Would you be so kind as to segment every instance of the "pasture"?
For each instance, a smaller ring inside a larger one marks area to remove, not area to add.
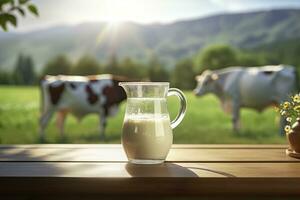
[[[204,144],[208,143],[212,144],[231,143],[247,144],[248,143],[286,143],[285,137],[279,136],[278,125],[275,121],[277,115],[272,107],[260,114],[248,109],[242,110],[241,117],[241,122],[242,128],[239,134],[232,132],[231,122],[231,118],[222,112],[218,101],[214,96],[210,95],[200,98],[195,97],[189,90],[185,92],[188,102],[188,108],[185,119],[174,131],[174,143],[200,143]],[[39,143],[38,130],[39,104],[40,95],[38,87],[34,87],[0,86],[0,143],[5,144],[22,144]],[[125,106],[125,101],[121,106],[118,115],[108,120],[108,125],[106,131],[106,141],[99,140],[98,124],[99,120],[97,115],[90,115],[83,119],[79,124],[73,116],[68,116],[65,128],[65,138],[62,140],[55,125],[54,117],[46,130],[46,143],[120,143],[120,138]],[[176,97],[170,97],[168,103],[169,110],[173,118],[176,114],[179,104]]]

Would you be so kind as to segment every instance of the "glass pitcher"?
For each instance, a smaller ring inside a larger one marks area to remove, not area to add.
[[[184,117],[186,109],[186,99],[183,93],[179,89],[173,88],[169,88],[169,82],[120,82],[119,85],[124,88],[127,95],[127,105],[123,125],[122,144],[128,158],[129,162],[137,164],[158,164],[164,162],[173,142],[173,138],[172,129],[173,129],[180,124]],[[180,108],[179,113],[175,119],[171,122],[167,108],[167,101],[166,97],[172,95],[179,97],[181,105]]]

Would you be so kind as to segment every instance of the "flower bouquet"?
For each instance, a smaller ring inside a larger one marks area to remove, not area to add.
[[[287,122],[287,124],[284,128],[290,147],[289,151],[293,152],[297,154],[300,154],[300,94],[295,94],[297,95],[291,96],[289,100],[282,103],[281,103],[277,109],[281,116],[283,116]]]

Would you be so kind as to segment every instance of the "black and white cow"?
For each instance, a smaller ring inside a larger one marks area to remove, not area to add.
[[[243,67],[233,67],[212,71],[207,70],[200,75],[196,77],[198,84],[194,92],[198,97],[210,93],[215,94],[221,102],[222,107],[225,112],[232,114],[233,126],[234,130],[238,132],[239,128],[240,108],[244,107],[253,109],[260,111],[271,105],[277,105],[288,98],[289,95],[296,91],[297,85],[297,73],[294,67],[285,65],[280,65],[276,66],[252,67],[247,68]],[[281,123],[281,129],[283,131],[284,121],[282,118]]]
[[[104,132],[108,116],[112,116],[116,114],[120,103],[127,98],[125,92],[118,84],[120,81],[128,81],[127,78],[106,74],[108,75],[82,76],[65,76],[61,75],[55,76],[46,76],[41,82],[42,101],[41,110],[42,113],[40,119],[40,135],[43,140],[45,129],[54,113],[57,112],[57,125],[63,137],[64,131],[64,124],[67,114],[69,113],[73,114],[76,118],[80,119],[86,115],[92,113],[98,114],[100,121],[100,134],[101,138],[105,137]]]

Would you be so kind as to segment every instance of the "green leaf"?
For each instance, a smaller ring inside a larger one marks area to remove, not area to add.
[[[4,17],[3,18],[3,14],[0,14],[0,24],[1,28],[5,31],[7,31],[6,21]]]
[[[2,14],[1,13],[0,17],[2,20],[2,24],[6,26],[7,22],[9,22],[14,26],[16,27],[17,25],[17,19],[14,15],[6,13]]]
[[[36,6],[32,4],[31,4],[29,5],[28,6],[28,10],[33,14],[37,16],[39,16],[38,10]]]
[[[0,23],[1,28],[5,31],[9,31],[7,29],[7,27],[5,23],[4,24]]]
[[[9,21],[15,28],[17,25],[17,19],[14,15],[8,14],[7,15],[7,21]]]
[[[20,15],[25,16],[25,11],[21,8],[17,8],[17,9],[20,14]]]
[[[18,0],[19,4],[21,4],[21,5],[26,3],[30,0]]]

